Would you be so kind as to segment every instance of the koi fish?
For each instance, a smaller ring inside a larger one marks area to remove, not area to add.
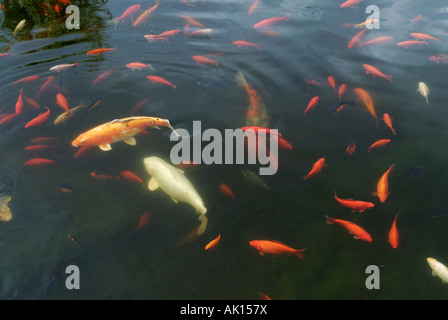
[[[126,63],[126,67],[132,70],[136,70],[149,69],[153,70],[152,66],[149,64],[145,64],[137,62],[132,62],[127,64]]]
[[[304,181],[305,180],[309,179],[320,173],[324,166],[326,166],[325,163],[325,158],[320,158],[313,164],[312,168],[308,174],[303,177]]]
[[[434,37],[427,34],[421,33],[410,33],[411,36],[417,39],[422,40],[429,40],[440,41],[440,39]]]
[[[424,16],[420,14],[418,15],[410,21],[410,24],[414,24],[419,22],[423,20],[424,18]]]
[[[385,123],[387,125],[394,135],[396,135],[396,132],[394,128],[393,129],[392,120],[393,119],[388,113],[384,113],[383,116],[383,120]]]
[[[341,84],[339,87],[338,92],[338,96],[339,100],[341,100],[343,95],[345,94],[347,89],[347,85],[345,84]]]
[[[48,120],[50,116],[50,112],[49,108],[45,106],[45,107],[47,110],[47,111],[42,113],[33,119],[28,122],[24,127],[27,128],[35,126],[38,126],[42,124]]]
[[[358,43],[358,46],[363,47],[363,46],[380,44],[384,44],[389,42],[393,40],[394,38],[390,36],[383,36],[381,37],[377,37],[367,41]]]
[[[121,171],[120,174],[121,177],[128,181],[133,182],[139,183],[143,185],[144,183],[143,181],[138,175],[133,172],[129,171]]]
[[[55,79],[55,76],[49,76],[45,82],[42,85],[38,92],[38,96],[40,96],[50,85],[54,83]]]
[[[218,62],[215,61],[208,58],[204,56],[197,55],[193,55],[192,58],[197,64],[202,65],[209,65],[213,66],[218,67]]]
[[[442,54],[431,56],[430,55],[429,60],[438,64],[439,63],[444,63],[448,62],[448,54],[443,54],[442,52]]]
[[[70,111],[67,99],[66,100],[65,96],[60,93],[59,92],[56,96],[56,102],[60,107],[66,111],[66,118],[69,118],[70,116]]]
[[[221,191],[221,192],[224,196],[232,198],[235,202],[236,200],[236,198],[234,194],[228,186],[224,184],[220,184],[219,187]]]
[[[139,224],[133,229],[134,231],[140,229],[146,225],[150,223],[151,219],[151,214],[147,212],[146,212],[142,214],[139,221]]]
[[[355,239],[360,239],[368,242],[372,242],[372,238],[368,232],[361,227],[349,221],[345,220],[332,218],[326,215],[327,223],[328,224],[332,224],[336,223],[341,225],[347,229],[349,233],[353,235]]]
[[[34,151],[51,150],[56,149],[56,147],[51,145],[32,145],[24,148],[25,151]]]
[[[53,160],[48,159],[44,158],[34,158],[29,160],[24,163],[25,166],[46,166],[55,164],[56,162]]]
[[[352,156],[355,151],[357,146],[357,142],[355,141],[353,141],[347,146],[345,156],[345,160],[346,160],[351,156]]]
[[[72,64],[61,64],[54,66],[49,69],[51,71],[56,71],[60,72],[60,71],[75,67],[80,64],[80,61],[78,61]]]
[[[332,87],[335,94],[337,95],[336,86],[336,82],[333,76],[328,76],[328,78],[327,76],[328,84]]]
[[[103,173],[92,172],[91,171],[90,176],[98,180],[119,180],[120,178],[116,176],[113,176]]]
[[[40,105],[33,99],[24,96],[23,98],[24,98],[28,105],[36,109],[40,109]]]
[[[14,35],[18,32],[23,29],[26,23],[26,19],[23,20],[22,20],[16,25],[15,30],[11,33]]]
[[[98,146],[101,150],[106,151],[111,150],[111,144],[116,142],[123,141],[131,146],[136,144],[135,136],[149,126],[164,126],[169,128],[179,137],[177,133],[171,125],[169,121],[170,120],[158,118],[141,116],[143,117],[130,117],[121,119],[117,119],[98,126],[85,132],[80,135],[72,142],[72,146],[76,147],[81,146]]]
[[[37,144],[50,142],[54,142],[58,140],[56,137],[37,137],[30,140],[29,139],[29,143],[37,143]]]
[[[212,36],[212,34],[214,30],[210,28],[202,28],[204,29],[197,30],[190,33],[190,36],[193,37],[210,37],[211,39],[215,39]]]
[[[134,27],[146,21],[158,7],[159,7],[160,3],[159,1],[156,1],[155,5],[151,7],[146,10],[134,21],[133,26]]]
[[[278,142],[278,146],[282,149],[293,150],[293,146],[287,141],[281,137],[279,137]]]
[[[364,0],[348,0],[346,1],[339,6],[342,8],[348,8],[346,7],[353,8],[357,6],[357,5],[363,1]]]
[[[287,13],[287,14],[281,17],[272,17],[261,21],[257,23],[252,27],[255,28],[270,28],[274,25],[279,23],[283,21],[286,22],[290,21],[290,18],[291,14]]]
[[[361,46],[361,39],[364,34],[365,33],[367,29],[363,29],[363,30],[359,32],[349,41],[348,45],[348,49],[350,49],[357,46]]]
[[[109,70],[99,75],[92,83],[92,85],[94,85],[101,81],[102,81],[109,77],[113,72],[117,71],[117,69],[112,69],[114,70]]]
[[[19,114],[23,112],[23,92],[21,88],[18,99],[15,105],[15,110],[16,114]]]
[[[305,259],[304,252],[307,249],[295,249],[288,246],[278,241],[260,240],[253,240],[249,242],[249,245],[258,250],[260,255],[262,256],[267,253],[273,255],[286,254],[290,255],[291,254],[295,255],[301,259]]]
[[[419,82],[417,91],[426,99],[427,104],[429,104],[428,97],[429,93],[429,89],[427,85],[423,82]]]
[[[146,99],[136,104],[132,110],[131,109],[131,114],[133,114],[137,112],[141,107],[151,100],[151,98],[147,98],[149,99]]]
[[[68,234],[68,239],[73,243],[82,249],[84,249],[84,247],[80,241],[74,236],[70,234]]]
[[[319,80],[312,78],[306,78],[302,79],[308,84],[311,85],[320,86],[324,86],[328,85],[328,82],[320,80]]]
[[[191,17],[183,15],[179,16],[181,17],[185,20],[188,25],[193,26],[200,28],[204,28],[205,26],[201,23],[195,19]]]
[[[361,23],[354,25],[354,27],[355,29],[363,27],[366,27],[367,24],[374,24],[380,21],[377,19],[371,18],[373,19],[369,19]]]
[[[205,250],[208,250],[213,248],[216,247],[216,246],[219,242],[221,238],[221,234],[219,234],[215,239],[211,241],[205,246]]]
[[[429,265],[432,270],[432,274],[434,277],[436,276],[440,278],[443,284],[444,284],[448,283],[448,268],[444,265],[435,259],[433,258],[427,258],[427,261]]]
[[[360,212],[364,212],[364,211],[372,208],[375,207],[375,204],[371,202],[355,200],[351,199],[339,199],[337,195],[335,190],[334,195],[335,200],[339,202],[341,206],[345,207],[350,208],[352,213],[357,211]]]
[[[236,40],[238,41],[233,41],[232,44],[238,46],[239,48],[254,47],[258,49],[259,50],[261,49],[259,45],[254,43],[249,42],[241,40]]]
[[[31,76],[25,77],[18,80],[12,83],[11,86],[15,86],[15,85],[29,82],[34,81],[41,78],[37,75],[33,75]]]
[[[86,108],[84,110],[85,114],[86,113],[90,110],[96,107],[97,106],[102,102],[103,98],[104,97],[100,96],[96,98],[90,103],[90,105]]]
[[[249,181],[252,183],[261,187],[268,191],[271,191],[271,189],[262,178],[260,178],[257,174],[250,170],[241,170],[242,175]]]
[[[384,74],[376,68],[372,66],[367,64],[363,64],[364,69],[366,70],[366,74],[371,74],[373,77],[374,78],[377,76],[385,79],[392,83],[392,77]]]
[[[158,76],[147,76],[146,78],[150,81],[155,84],[169,86],[175,89],[178,88],[175,85],[165,79]]]
[[[56,125],[62,124],[66,122],[69,118],[72,118],[81,111],[83,111],[88,107],[82,103],[81,104],[75,107],[70,109],[70,113],[68,113],[65,111],[61,114],[55,119],[53,124]]]
[[[399,235],[396,223],[398,216],[400,213],[399,211],[396,215],[391,228],[389,232],[388,241],[392,247],[392,248],[396,249],[398,247],[399,241]]]
[[[99,49],[94,49],[89,51],[85,54],[90,55],[102,54],[106,52],[113,51],[117,50],[117,48],[97,48]]]
[[[308,111],[309,113],[309,110],[313,109],[317,104],[318,106],[319,96],[316,96],[312,98],[309,102],[305,110],[304,111],[304,115],[305,117]]]
[[[409,41],[404,41],[397,43],[397,46],[404,47],[404,48],[408,48],[412,46],[423,45],[429,46],[428,42],[424,41],[412,40],[407,40]]]
[[[392,141],[389,139],[380,139],[376,141],[370,146],[369,147],[368,152],[372,150],[377,148],[384,147],[390,143]]]
[[[378,197],[383,204],[386,200],[389,194],[390,194],[388,190],[388,177],[390,173],[393,169],[394,168],[394,164],[392,164],[389,168],[382,176],[378,182],[377,186],[377,190],[373,195]]]
[[[407,178],[408,176],[415,175],[413,176],[419,175],[423,172],[424,168],[424,166],[415,166],[410,169],[402,175],[398,176],[398,179],[402,180],[403,179]]]
[[[265,294],[261,292],[259,292],[259,294],[262,300],[272,300],[270,297]]]
[[[88,146],[82,146],[84,147],[80,147],[80,149],[75,153],[74,158],[77,158],[83,155],[93,148],[94,147]]]
[[[377,128],[378,126],[378,121],[377,116],[375,111],[373,102],[369,93],[365,90],[361,88],[357,88],[353,89],[356,95],[363,103],[370,113],[375,119],[377,123]]]
[[[330,113],[336,116],[339,112],[340,112],[346,107],[349,105],[353,104],[353,102],[351,102],[341,101],[330,109],[328,113]]]
[[[141,5],[140,4],[136,4],[131,6],[124,11],[122,15],[118,17],[113,19],[112,21],[114,25],[115,30],[116,30],[117,24],[121,21],[126,19],[134,15],[141,9]]]
[[[259,4],[260,0],[255,0],[250,7],[248,11],[248,14],[252,14],[257,8]]]

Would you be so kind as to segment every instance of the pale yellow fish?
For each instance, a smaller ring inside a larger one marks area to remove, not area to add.
[[[373,19],[369,19],[365,21],[362,23],[355,25],[354,26],[355,30],[356,28],[365,27],[367,23],[369,23],[373,24],[377,22],[379,20],[377,19],[371,18]]]
[[[18,32],[23,29],[26,23],[26,22],[25,18],[24,20],[20,21],[17,25],[15,29],[12,34],[16,34]]]
[[[12,214],[10,209],[8,205],[12,198],[11,196],[7,196],[3,198],[0,197],[0,221],[10,221],[12,218]]]
[[[426,99],[427,104],[429,103],[428,101],[429,89],[427,85],[423,82],[419,82],[417,91]]]
[[[66,122],[67,120],[71,118],[80,111],[81,111],[87,107],[85,104],[81,103],[81,104],[74,108],[70,109],[70,115],[71,116],[67,117],[67,111],[64,112],[57,117],[54,121],[54,125],[62,124]]]
[[[432,270],[432,274],[433,276],[437,276],[441,279],[443,284],[448,284],[448,268],[444,265],[435,259],[433,258],[427,258],[427,261],[429,265]]]

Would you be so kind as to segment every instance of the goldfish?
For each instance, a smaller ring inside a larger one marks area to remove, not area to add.
[[[345,160],[347,160],[355,151],[357,146],[357,142],[355,141],[353,141],[347,146],[345,156]]]
[[[281,137],[279,137],[278,142],[278,146],[282,149],[293,150],[293,146],[288,141]]]
[[[24,148],[25,151],[37,151],[48,150],[52,150],[56,149],[56,147],[51,145],[32,145]]]
[[[336,201],[337,201],[343,206],[351,209],[351,212],[356,212],[356,211],[360,212],[364,212],[364,211],[375,207],[375,204],[371,202],[355,200],[351,199],[339,199],[337,195],[335,190],[334,195],[334,197]]]
[[[268,191],[271,191],[271,189],[267,183],[255,173],[253,171],[249,170],[241,170],[242,175],[249,181],[252,183],[261,187]]]
[[[423,82],[419,82],[417,91],[424,97],[428,105],[429,102],[428,99],[429,91],[430,91],[427,85]]]
[[[31,143],[37,143],[37,144],[50,142],[54,142],[58,140],[56,137],[36,137],[28,141]]]
[[[23,112],[23,92],[21,88],[18,99],[15,105],[15,110],[16,114],[19,114]]]
[[[103,173],[92,172],[91,171],[90,176],[98,180],[119,180],[120,178],[118,176],[114,176]]]
[[[117,25],[120,21],[124,20],[133,16],[141,9],[141,5],[140,4],[136,4],[129,7],[124,11],[122,15],[118,17],[113,19],[112,21],[114,25],[115,31]]]
[[[242,40],[236,40],[238,41],[233,41],[232,44],[237,46],[241,48],[244,47],[254,47],[258,49],[259,50],[261,49],[259,45],[254,43],[249,42]]]
[[[227,197],[232,198],[235,202],[236,200],[236,198],[234,194],[228,186],[224,184],[220,184],[219,187],[223,195],[225,195]]]
[[[397,46],[408,48],[412,46],[423,45],[429,46],[428,42],[424,41],[412,40],[407,40],[409,41],[404,41],[397,43]]]
[[[133,23],[133,27],[134,27],[144,22],[152,15],[155,10],[159,7],[160,3],[159,1],[156,1],[155,5],[149,8],[142,13]]]
[[[94,49],[89,51],[85,54],[90,55],[102,54],[106,52],[113,51],[117,50],[117,48],[97,48],[99,49]]]
[[[215,239],[211,241],[205,246],[205,250],[208,250],[213,248],[216,247],[216,246],[219,242],[221,238],[221,234],[219,234]]]
[[[448,268],[443,264],[433,258],[427,258],[427,261],[429,265],[432,270],[432,274],[434,277],[437,276],[441,279],[443,284],[447,284],[448,282]]]
[[[90,110],[96,107],[102,102],[103,98],[102,96],[99,96],[93,100],[92,101],[88,107],[84,109],[83,109],[85,113],[86,113]]]
[[[128,171],[121,171],[120,174],[120,176],[128,181],[133,182],[139,183],[140,184],[144,184],[143,180],[136,174],[134,172]]]
[[[380,37],[376,37],[370,40],[358,43],[358,46],[362,47],[363,46],[378,44],[384,44],[389,42],[393,40],[394,38],[390,36],[382,36]]]
[[[353,89],[356,95],[363,103],[370,113],[375,119],[377,123],[377,127],[378,126],[378,122],[377,117],[374,106],[373,102],[369,93],[365,90],[361,88],[357,88]]]
[[[70,234],[68,234],[68,239],[73,243],[79,247],[83,249],[84,249],[84,247],[81,242],[77,239],[78,238]]]
[[[201,23],[195,19],[191,17],[183,15],[180,16],[185,20],[188,25],[193,26],[200,28],[204,28],[205,26]]]
[[[135,145],[136,143],[134,136],[142,131],[149,126],[164,126],[170,128],[178,136],[179,136],[170,123],[169,120],[160,118],[141,116],[143,117],[130,117],[121,119],[117,119],[98,126],[79,135],[76,139],[72,141],[72,146],[76,147],[83,146],[98,146],[101,150],[106,151],[111,150],[111,144],[116,142],[123,141],[130,145]]]
[[[359,32],[349,41],[348,45],[348,49],[350,49],[357,46],[361,46],[361,39],[364,34],[365,33],[367,29],[363,29],[363,30]]]
[[[92,85],[94,85],[101,81],[102,81],[109,77],[113,72],[117,71],[117,69],[112,69],[114,70],[109,70],[99,75],[92,83]]]
[[[23,29],[26,23],[26,19],[23,20],[22,20],[16,25],[15,30],[11,33],[14,35],[18,32]]]
[[[77,61],[77,62],[70,64],[61,64],[54,66],[49,69],[51,71],[56,71],[60,72],[60,71],[75,67],[80,64],[80,61]]]
[[[197,64],[202,65],[208,65],[218,67],[218,62],[215,61],[208,58],[204,56],[197,55],[193,55],[192,58]]]
[[[83,155],[93,148],[94,147],[88,146],[82,146],[84,147],[80,147],[78,151],[75,153],[74,158],[77,158]]]
[[[35,100],[28,97],[24,97],[26,96],[22,97],[24,98],[28,105],[36,109],[40,109],[40,105]]]
[[[44,166],[51,165],[57,163],[53,160],[44,158],[34,158],[29,160],[24,163],[25,166]]]
[[[259,4],[260,0],[255,0],[251,5],[248,11],[248,14],[252,14],[257,8]]]
[[[304,116],[305,116],[309,110],[313,109],[317,104],[318,106],[319,96],[316,96],[312,98],[309,102],[305,110],[304,111]]]
[[[321,172],[321,171],[325,165],[325,158],[320,158],[313,164],[312,168],[308,174],[303,177],[304,180],[310,179],[316,175]]]
[[[169,86],[173,88],[174,89],[178,88],[173,84],[165,79],[158,76],[147,76],[146,78],[150,81],[155,84]]]
[[[355,7],[364,0],[348,0],[346,1],[340,5],[340,8],[347,8],[347,7],[351,8]]]
[[[339,87],[338,92],[338,96],[339,100],[341,100],[343,95],[345,94],[347,89],[347,85],[345,84],[341,84]]]
[[[372,242],[372,238],[368,232],[358,225],[346,220],[338,219],[333,218],[326,215],[327,223],[328,224],[332,224],[336,223],[341,225],[347,229],[350,234],[352,234],[355,239],[360,239],[368,242]]]
[[[409,22],[412,24],[414,24],[419,22],[423,20],[424,18],[424,16],[420,14],[418,15]]]
[[[392,120],[393,119],[388,113],[384,113],[383,116],[383,120],[385,123],[387,125],[394,135],[396,135],[396,132],[394,128],[393,129]]]
[[[279,36],[282,34],[276,31],[268,30],[263,30],[257,29],[258,32],[264,35],[270,37]]]
[[[307,249],[295,249],[288,246],[278,241],[262,240],[253,240],[248,243],[259,252],[260,255],[269,254],[275,255],[284,254],[288,254],[288,255],[292,254],[302,259],[305,259],[304,252]]]
[[[371,18],[373,19],[369,19],[361,23],[354,25],[355,30],[356,29],[359,28],[364,27],[368,24],[374,24],[380,21],[377,19]]]
[[[417,39],[422,40],[429,40],[440,41],[440,39],[434,37],[427,34],[421,33],[410,33],[411,36]]]
[[[45,106],[45,107],[47,110],[47,111],[42,113],[33,119],[28,122],[25,126],[25,128],[28,128],[34,126],[38,126],[42,124],[48,120],[50,116],[50,112],[49,108]]]
[[[392,164],[389,168],[382,176],[378,182],[377,186],[377,190],[373,195],[378,197],[383,204],[386,200],[389,194],[390,194],[388,190],[388,178],[390,173],[393,169],[394,168],[394,164]]]
[[[328,76],[328,78],[327,76],[328,84],[332,87],[335,94],[337,95],[336,86],[336,82],[333,76]]]
[[[208,37],[212,39],[215,39],[212,37],[212,33],[215,31],[213,29],[209,28],[205,28],[201,29],[194,31],[190,33],[190,36],[195,37]]]
[[[34,81],[41,78],[37,75],[33,75],[31,76],[25,77],[18,80],[12,83],[11,86],[15,86],[15,85],[29,82]]]
[[[377,76],[385,79],[391,83],[392,83],[392,77],[384,74],[376,68],[372,66],[367,64],[363,64],[364,69],[366,70],[366,74],[371,74],[373,77],[374,78]]]
[[[392,247],[392,248],[396,249],[398,247],[399,241],[399,235],[396,223],[398,216],[400,213],[399,211],[396,215],[391,228],[389,232],[388,241]]]
[[[70,111],[68,102],[64,95],[60,93],[59,92],[56,96],[56,101],[59,106],[66,111],[66,118],[69,118],[70,116]]]
[[[9,123],[10,122],[20,114],[18,113],[14,113],[12,114],[8,114],[2,118],[1,117],[0,124],[0,125],[3,124]]]
[[[147,212],[146,212],[142,214],[139,221],[139,224],[133,229],[134,231],[140,229],[146,225],[150,223],[151,219],[151,214]]]
[[[252,27],[257,28],[270,28],[274,25],[279,23],[283,21],[286,22],[290,21],[290,18],[291,14],[287,13],[287,14],[281,17],[272,17],[261,21],[257,23]]]
[[[145,64],[138,62],[132,62],[127,64],[126,63],[126,67],[132,70],[136,70],[149,69],[153,70],[153,67],[149,64]]]
[[[136,104],[132,110],[131,109],[131,114],[134,114],[135,113],[141,108],[148,102],[152,99],[151,98],[147,98],[149,99],[146,99]]]
[[[67,193],[73,193],[73,188],[68,185],[69,184],[63,183],[65,184],[61,184],[57,186],[60,191]]]
[[[261,292],[259,292],[259,294],[262,300],[272,300],[269,296]]]
[[[389,139],[379,139],[376,141],[370,146],[369,147],[368,151],[370,151],[377,148],[384,147],[390,143],[392,141]]]
[[[442,62],[443,63],[447,63],[448,61],[448,54],[443,54],[442,52],[442,54],[430,56],[429,59],[431,61],[437,63],[437,64]]]

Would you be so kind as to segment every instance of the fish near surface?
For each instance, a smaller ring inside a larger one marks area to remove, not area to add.
[[[447,284],[448,282],[448,268],[444,265],[435,259],[433,258],[427,258],[427,261],[429,265],[432,270],[432,275],[434,276],[438,276],[442,281],[442,283]]]
[[[12,215],[11,211],[9,207],[9,202],[10,202],[12,198],[10,194],[10,192],[6,192],[2,194],[0,194],[0,221],[9,221],[12,219]]]
[[[196,209],[201,223],[197,231],[197,235],[201,235],[205,230],[207,223],[207,219],[206,215],[207,210],[202,199],[188,178],[184,175],[183,171],[168,163],[160,158],[153,156],[142,159],[147,172],[152,176],[148,184],[148,190],[153,191],[160,187],[175,203],[180,202],[186,202]]]
[[[429,104],[428,97],[429,93],[429,89],[427,85],[423,82],[419,82],[417,91],[424,97],[427,103],[428,104]]]

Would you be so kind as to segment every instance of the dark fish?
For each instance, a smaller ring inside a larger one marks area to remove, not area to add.
[[[331,114],[336,115],[346,107],[354,104],[354,101],[341,101],[330,109],[328,113]]]
[[[421,175],[422,172],[424,168],[424,166],[415,166],[407,171],[407,172],[402,175],[401,175],[397,177],[401,180],[407,178],[407,177],[412,175],[414,176]]]
[[[83,249],[84,249],[84,248],[81,242],[74,236],[70,234],[68,234],[68,239],[74,243],[76,245]]]
[[[345,159],[346,160],[355,152],[357,144],[357,141],[355,140],[351,142],[348,146],[346,150]]]
[[[95,98],[91,103],[85,110],[84,108],[84,113],[86,113],[86,115],[88,111],[94,108],[100,104],[102,102],[103,98],[102,96],[98,96],[100,97]]]
[[[62,184],[58,185],[58,189],[63,192],[70,193],[74,192],[73,191],[72,187],[71,187],[67,184],[63,183],[65,184]]]
[[[427,213],[426,216],[432,218],[439,218],[445,216],[448,212],[448,208],[445,207],[430,213]]]

